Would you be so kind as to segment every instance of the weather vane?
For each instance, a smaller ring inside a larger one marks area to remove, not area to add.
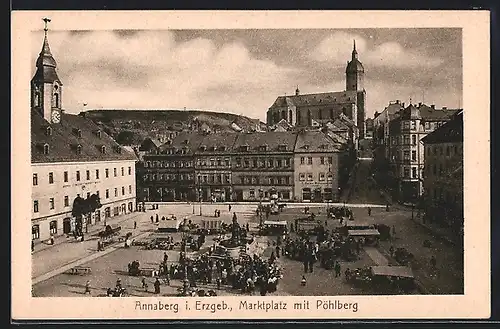
[[[46,17],[42,19],[44,22],[44,31],[48,31],[48,22],[49,22],[52,20]]]

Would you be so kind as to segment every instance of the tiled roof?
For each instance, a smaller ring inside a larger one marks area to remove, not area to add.
[[[463,111],[461,111],[455,115],[454,115],[452,119],[423,138],[422,141],[427,144],[444,143],[451,142],[449,143],[458,142],[463,142]]]
[[[310,94],[287,96],[279,96],[275,101],[271,108],[278,107],[284,107],[293,105],[298,107],[305,106],[325,105],[329,104],[350,103],[356,103],[357,95],[357,91],[343,91],[341,92],[332,92],[324,93]]]
[[[336,143],[324,133],[320,131],[305,131],[297,134],[297,138],[295,146],[295,152],[311,152],[315,153],[322,152],[335,152],[340,151],[340,145]]]
[[[405,120],[406,119],[416,118],[420,118],[427,121],[436,121],[445,120],[449,118],[461,110],[459,109],[434,109],[424,104],[417,106],[410,104],[410,105],[397,113],[397,118]]]
[[[62,113],[60,123],[55,124],[47,122],[38,110],[31,110],[31,159],[32,163],[73,162],[104,161],[129,160],[135,160],[137,156],[124,149],[94,123],[90,120],[78,115]],[[45,143],[49,147],[48,154],[44,154],[44,147]],[[77,154],[78,145],[81,145],[81,153]],[[102,146],[105,146],[105,153],[102,153]],[[48,127],[50,127],[51,133],[48,133]]]
[[[224,133],[209,134],[205,136],[195,151],[196,154],[205,154],[225,152],[230,152],[239,133],[226,132],[222,132]]]
[[[286,151],[291,153],[294,149],[297,133],[289,132],[255,132],[253,133],[245,133],[239,134],[233,146],[233,152],[260,152],[262,147],[267,146],[267,152],[281,152],[285,151],[284,147],[286,146]],[[248,151],[242,149],[248,145]]]
[[[180,151],[184,150],[184,154],[189,155],[193,155],[195,151],[199,148],[199,146],[205,137],[207,135],[196,132],[180,132],[174,139],[162,145],[159,149],[160,153],[165,153],[165,151],[169,149],[171,150]]]

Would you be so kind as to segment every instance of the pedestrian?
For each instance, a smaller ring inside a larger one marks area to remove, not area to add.
[[[215,209],[214,212],[214,217],[217,217],[217,209]]]
[[[148,290],[148,285],[146,281],[146,278],[144,277],[142,277],[141,284],[142,282],[142,287],[146,293]]]
[[[156,214],[156,220],[155,220],[157,224],[159,221],[159,216],[160,215]]]
[[[155,294],[160,294],[160,282],[157,276],[155,283],[154,281]]]
[[[436,266],[437,262],[435,257],[434,255],[432,256],[430,261],[432,270],[435,270],[436,268]]]
[[[247,221],[246,226],[246,231],[249,232],[249,224]]]
[[[237,216],[235,212],[233,214],[233,220],[236,221],[237,220]]]
[[[91,292],[90,283],[89,279],[86,283],[85,288],[85,290],[84,294],[87,294],[87,292],[90,296]]]
[[[231,204],[228,205],[229,212],[231,212],[231,208],[232,208]]]
[[[391,245],[389,249],[390,256],[393,257],[394,253],[394,247]]]
[[[101,251],[102,249],[101,245],[101,241],[98,240],[97,243],[97,251]]]
[[[138,228],[137,227],[137,223],[138,222],[134,221],[134,229]]]
[[[386,212],[389,212],[389,205],[387,202],[386,207]]]
[[[279,258],[280,258],[280,246],[278,246],[280,245],[276,246],[276,257]]]
[[[154,223],[154,217],[152,216],[149,218],[151,219],[151,223]]]
[[[335,267],[335,277],[340,277],[341,275],[341,267],[339,262],[337,261],[336,260]]]
[[[163,262],[166,264],[168,261],[168,256],[167,252],[164,252]]]
[[[371,216],[371,207],[368,207],[368,216]]]
[[[303,275],[301,279],[301,286],[305,286],[306,284],[306,279],[304,275]]]
[[[34,240],[32,240],[31,243],[31,251],[34,252],[34,246],[35,248]]]
[[[54,245],[54,238],[52,235],[50,238],[50,244],[53,245]]]

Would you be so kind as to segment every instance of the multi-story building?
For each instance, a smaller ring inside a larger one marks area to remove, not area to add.
[[[294,172],[294,165],[293,163],[296,134],[291,132],[264,132],[262,133],[246,133],[238,134],[232,150],[232,173],[233,195],[234,200],[239,201],[247,200],[252,201],[269,198],[271,195],[276,194],[283,200],[294,200],[293,178]]]
[[[447,226],[454,230],[458,238],[463,228],[463,112],[461,111],[454,116],[451,120],[434,131],[422,139],[425,149],[424,184],[424,207],[425,211],[424,220]]]
[[[338,201],[340,192],[339,181],[342,145],[333,142],[324,132],[310,131],[298,132],[294,153],[294,193],[296,201],[309,202]]]
[[[237,133],[218,133],[205,136],[195,153],[195,161],[196,183],[198,191],[202,200],[225,201],[231,201],[232,197],[232,183],[231,156],[233,149],[233,145],[238,135]]]
[[[382,159],[389,159],[389,122],[395,118],[397,113],[403,109],[404,109],[405,104],[399,100],[390,103],[381,113],[375,112],[373,122],[373,138],[374,156],[375,160]]]
[[[195,173],[194,156],[205,135],[189,132],[181,132],[175,137],[152,152],[144,155],[142,164],[137,179],[140,186],[140,195],[142,200],[147,201],[184,201],[189,200],[193,201],[197,199]]]
[[[415,203],[422,193],[423,189],[424,150],[421,139],[448,121],[458,110],[438,109],[421,104],[415,105],[410,105],[397,113],[394,119],[389,122],[389,129],[390,143],[388,155],[390,167],[395,179],[394,184],[397,190],[397,196],[401,202]]]
[[[363,139],[365,134],[366,104],[366,92],[364,88],[364,68],[362,64],[359,60],[355,44],[354,45],[351,61],[347,61],[346,73],[346,87],[345,91],[310,94],[301,94],[298,86],[294,95],[286,96],[279,96],[267,111],[267,122],[268,126],[272,126],[283,120],[294,126],[302,127],[309,126],[320,126],[326,123],[334,120],[342,113],[350,118],[358,128],[359,132],[359,138]]]
[[[45,27],[45,35],[42,48],[36,63],[36,72],[31,81],[31,165],[33,178],[32,183],[32,239],[36,241],[44,240],[56,235],[67,234],[75,230],[77,225],[84,230],[90,225],[105,221],[109,217],[116,216],[134,211],[136,206],[135,155],[122,147],[90,120],[82,116],[65,113],[63,105],[63,85],[57,74],[55,61],[51,53]],[[72,214],[74,200],[78,197],[87,199],[92,195],[97,195],[102,206],[83,218],[80,224]]]

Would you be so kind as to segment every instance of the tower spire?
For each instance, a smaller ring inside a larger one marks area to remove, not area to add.
[[[356,43],[354,38],[353,40],[353,47],[352,56],[352,60],[354,60],[358,58],[358,54],[356,48]]]

